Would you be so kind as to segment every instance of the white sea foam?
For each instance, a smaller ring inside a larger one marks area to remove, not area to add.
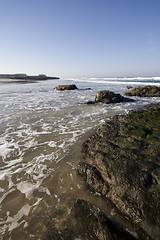
[[[25,143],[24,145],[27,149],[28,148],[34,147],[38,145],[38,142],[34,140],[36,139],[31,139],[31,140]]]
[[[31,206],[27,203],[13,216],[11,218],[9,210],[6,215],[7,215],[7,216],[6,220],[1,222],[2,223],[0,229],[0,230],[3,235],[6,231],[10,232],[16,228],[17,228],[23,224],[24,224],[23,227],[27,227],[28,225],[28,223],[23,219],[24,215],[26,218],[30,212],[32,208],[33,213],[35,209],[42,199],[43,198],[38,198],[36,202]]]
[[[33,184],[31,182],[23,181],[25,182],[21,182],[17,184],[17,189],[24,194],[25,194],[26,198],[30,199],[29,200],[31,199],[33,194],[36,189],[38,189],[39,185],[40,187],[41,182]]]
[[[2,139],[2,144],[0,146],[0,155],[3,159],[7,159],[5,158],[12,156],[10,155],[14,156],[12,155],[18,156],[20,153],[20,149],[18,145],[19,144],[14,143],[13,141],[9,142],[10,141],[3,141]]]
[[[21,182],[17,184],[17,188],[21,193],[25,194],[26,198],[28,198],[30,200],[33,196],[34,191],[38,190],[36,191],[47,193],[45,194],[50,195],[50,191],[45,187],[41,186],[42,180],[40,181],[39,179],[39,181],[35,183],[27,182],[28,181]]]
[[[4,235],[4,234],[6,231],[6,229],[8,233],[18,227],[22,224],[26,222],[23,219],[20,223],[20,219],[24,216],[26,216],[28,212],[27,211],[27,207],[30,205],[25,205],[19,213],[13,217],[8,216],[6,221],[2,221],[1,223],[2,227],[0,227],[0,230],[3,235]],[[8,211],[7,214],[8,215],[9,215]],[[9,239],[11,239],[10,237]]]
[[[75,79],[77,78],[72,78],[72,81],[79,82],[88,82],[92,83],[107,84],[114,84],[118,85],[122,84],[127,85],[125,84],[142,85],[160,85],[160,77],[118,77],[112,78],[106,77],[104,78],[81,78]]]
[[[25,204],[21,209],[14,217],[10,217],[10,216],[8,217],[7,222],[11,222],[11,223],[8,228],[9,230],[10,231],[16,228],[24,222],[25,221],[21,221],[20,223],[20,221],[23,216],[27,216],[28,215],[30,210],[30,206],[29,204]]]
[[[98,80],[92,80],[88,79],[86,80],[85,81],[85,82],[89,82],[103,84],[115,84],[119,85],[120,83],[126,85],[126,84],[128,85],[132,84],[130,85],[143,85],[141,84],[146,85],[156,85],[160,86],[160,82],[149,82],[148,84],[148,82],[128,81],[124,81],[124,78],[123,81],[119,82],[119,81],[114,80],[114,82],[109,80],[100,80],[96,79]],[[83,81],[82,79],[81,81]]]
[[[4,160],[9,154],[10,154],[12,150],[8,148],[10,147],[10,145],[7,141],[5,142],[4,143],[0,145],[0,154]]]
[[[48,144],[49,147],[53,148],[57,146],[57,143],[54,141],[50,141]]]
[[[10,160],[9,163],[8,161],[6,165],[0,168],[0,180],[4,180],[7,176],[7,178],[12,175],[16,173],[17,171],[18,173],[17,168],[17,167],[21,166],[18,164],[21,163],[23,159],[22,157],[19,158],[14,160]],[[24,171],[24,168],[23,169]]]
[[[86,78],[71,78],[72,81],[81,81],[81,80],[85,81],[89,79],[90,80],[95,80],[100,79],[114,81],[119,81],[119,82],[123,80],[133,81],[134,80],[139,80],[144,81],[144,80],[148,81],[152,80],[156,80],[160,81],[160,76],[154,77],[142,77],[138,76],[140,77],[101,77],[97,78],[99,77],[96,77],[92,78],[94,77]]]
[[[0,192],[4,192],[4,189],[0,187]]]
[[[40,187],[38,190],[40,192],[46,193],[47,195],[51,195],[51,194],[48,188],[41,186]]]

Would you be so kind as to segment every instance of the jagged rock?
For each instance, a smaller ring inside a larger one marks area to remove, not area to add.
[[[109,189],[109,184],[106,182],[105,182],[100,173],[97,169],[97,168],[94,167],[84,163],[80,163],[78,168],[78,172],[83,175],[86,176],[86,181],[90,186],[94,188],[96,192],[101,193],[104,195],[106,195],[108,193]]]
[[[90,165],[85,163],[78,165],[79,173],[83,175],[86,182],[91,187],[97,192],[98,191],[104,197],[112,201],[122,214],[124,215],[146,232],[149,238],[153,238],[155,240],[159,240],[160,232],[160,179],[160,104],[149,106],[147,111],[132,112],[125,116],[116,116],[105,124],[100,126],[94,134],[88,140],[84,142],[82,152],[84,157],[84,161],[89,158]],[[106,186],[105,192],[103,186]]]
[[[70,84],[72,85],[60,85],[53,89],[62,91],[69,90],[73,90],[77,89],[77,88],[75,84]]]
[[[116,94],[113,92],[105,90],[102,91],[101,91],[97,93],[95,98],[95,102],[102,102],[107,104],[112,103],[117,103],[129,101],[134,101],[128,98],[126,98],[119,94]]]
[[[136,87],[132,89],[128,92],[125,93],[126,96],[131,96],[146,97],[160,97],[160,87],[152,86],[145,86],[143,87]]]

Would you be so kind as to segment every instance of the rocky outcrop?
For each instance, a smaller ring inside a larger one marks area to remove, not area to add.
[[[84,162],[79,164],[78,170],[80,174],[84,176],[86,183],[105,198],[111,200],[123,215],[133,223],[136,224],[147,233],[149,239],[159,240],[160,232],[160,179],[160,103],[153,106],[149,106],[147,111],[130,112],[127,116],[115,116],[114,118],[98,128],[94,135],[84,142],[82,151],[84,158]],[[89,164],[86,162],[89,158]]]
[[[60,85],[55,88],[55,90],[65,91],[66,90],[73,90],[77,89],[76,85],[74,84],[70,84],[72,85]]]
[[[126,96],[131,96],[146,97],[160,97],[160,87],[152,86],[145,86],[143,87],[136,87],[132,89],[128,92],[125,93]]]
[[[100,102],[108,104],[111,103],[117,103],[131,101],[134,101],[128,98],[126,98],[119,94],[116,94],[113,92],[105,90],[104,90],[102,91],[101,91],[97,93],[95,98],[95,102]]]
[[[77,199],[73,205],[71,211],[72,221],[66,221],[58,230],[58,223],[54,224],[54,219],[47,223],[47,230],[43,239],[44,240],[50,240],[52,239],[57,240],[61,239],[66,240],[73,240],[77,239],[82,240],[138,240],[145,240],[148,238],[139,238],[138,234],[134,232],[129,231],[122,226],[117,221],[113,220],[99,211],[96,207],[92,205],[88,202],[83,200]]]
[[[101,174],[97,168],[93,166],[88,165],[90,164],[81,163],[80,165],[79,163],[79,173],[85,176],[85,180],[91,187],[95,189],[96,192],[100,193],[105,196],[109,191],[109,185],[108,183],[104,181],[103,176],[102,178]]]

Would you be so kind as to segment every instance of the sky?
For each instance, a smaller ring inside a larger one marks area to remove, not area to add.
[[[51,76],[59,76],[60,78],[75,77],[101,77],[132,76],[160,76],[160,0],[0,0],[0,73],[25,73],[29,75],[34,74],[45,74]]]

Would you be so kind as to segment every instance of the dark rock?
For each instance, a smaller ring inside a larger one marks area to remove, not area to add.
[[[134,87],[130,86],[127,86],[127,89],[132,89]]]
[[[156,103],[152,104],[154,103],[152,103],[145,106],[145,109],[148,110],[160,111],[160,102]]]
[[[97,168],[94,167],[84,163],[80,163],[82,164],[79,164],[78,168],[78,172],[86,177],[86,179],[85,179],[88,184],[93,188],[94,188],[96,192],[103,194],[105,197],[109,190],[109,184],[106,182],[105,182],[100,173],[97,169]]]
[[[79,173],[83,175],[86,183],[96,191],[100,192],[103,197],[112,201],[122,214],[126,216],[132,223],[136,224],[147,233],[148,238],[152,238],[155,240],[159,240],[160,232],[160,179],[160,112],[159,110],[160,104],[156,104],[156,107],[151,106],[145,111],[132,112],[125,116],[115,116],[111,121],[106,123],[98,128],[94,135],[84,142],[82,151],[84,158],[90,159],[90,166],[87,163],[79,165]]]
[[[72,221],[64,222],[59,229],[57,222],[56,224],[53,220],[49,221],[46,226],[47,230],[42,240],[53,240],[51,239],[58,240],[62,239],[65,240],[73,240],[77,239],[86,240],[137,240],[137,239],[141,240],[145,240],[148,238],[139,238],[137,234],[127,231],[124,226],[120,224],[116,221],[111,219],[107,216],[99,211],[96,207],[92,205],[88,202],[83,200],[77,199],[73,205],[71,211]]]
[[[81,239],[85,239],[106,240],[128,240],[128,239],[132,240],[136,240],[138,238],[136,238],[130,233],[121,225],[119,223],[112,220],[108,217],[101,213],[99,211],[96,207],[92,206],[89,202],[82,200],[78,199],[74,206],[74,214],[78,224],[81,230],[80,232],[81,234]]]
[[[160,87],[152,86],[145,86],[143,87],[136,87],[132,89],[128,92],[125,93],[126,96],[131,96],[146,97],[160,97]]]
[[[92,90],[92,88],[87,88],[84,90]]]
[[[95,104],[95,101],[90,101],[86,102],[86,104],[91,105]]]
[[[60,85],[53,89],[62,91],[69,90],[73,90],[77,89],[77,88],[75,84],[70,84],[72,85]]]
[[[112,103],[117,103],[131,101],[134,101],[128,98],[126,98],[119,94],[116,94],[113,92],[105,90],[102,91],[98,92],[96,95],[95,101],[98,102],[102,102],[107,104]]]

